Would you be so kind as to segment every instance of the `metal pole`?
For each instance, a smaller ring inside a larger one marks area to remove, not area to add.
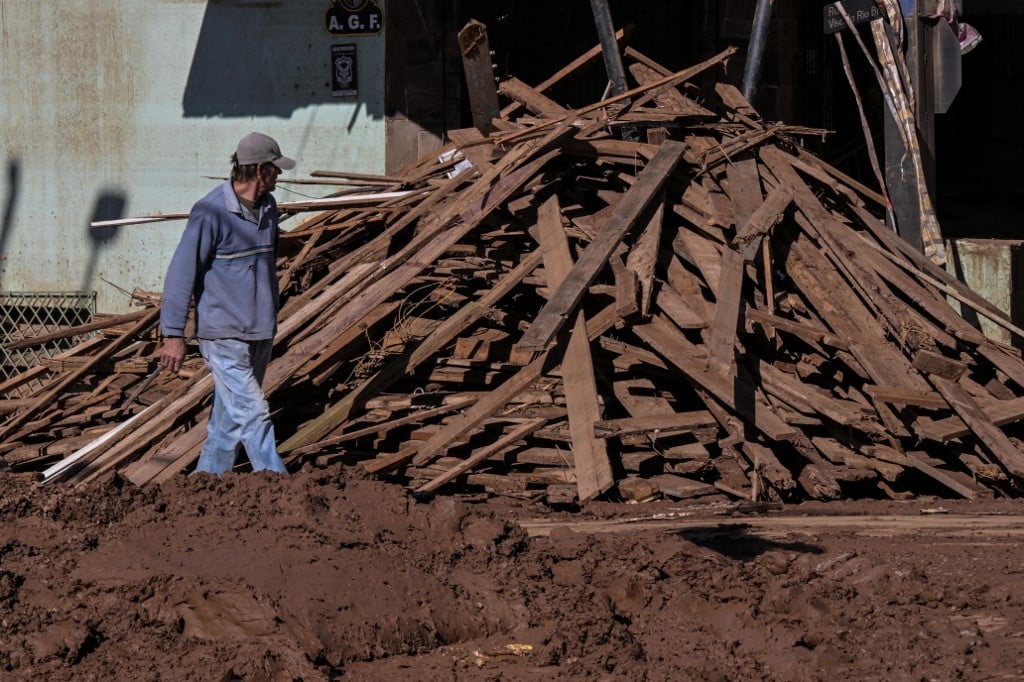
[[[603,57],[612,87],[612,95],[619,95],[627,90],[624,69],[607,0],[590,0],[600,41],[602,47]]]
[[[619,95],[627,90],[625,74],[609,6],[607,0],[590,0],[600,41],[603,56],[611,87],[612,95]],[[621,126],[620,132],[624,140],[637,141],[641,138],[639,132],[634,125]],[[628,106],[629,101],[627,100],[617,105],[616,110],[620,110],[624,106]]]
[[[773,0],[758,0],[752,28],[742,85],[742,92],[747,101],[752,103],[757,91],[757,86],[760,75],[762,61],[771,15]]]

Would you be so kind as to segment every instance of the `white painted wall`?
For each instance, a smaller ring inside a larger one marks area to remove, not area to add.
[[[185,211],[217,182],[202,176],[227,176],[235,143],[254,129],[272,135],[299,166],[284,177],[306,177],[313,169],[383,174],[385,165],[384,85],[384,34],[342,37],[328,34],[324,21],[331,0],[241,1],[237,0],[1,0],[0,15],[0,291],[97,291],[99,312],[129,311],[128,290],[160,291],[167,262],[185,224],[181,220],[101,230],[89,229],[91,220]],[[348,43],[357,45],[359,95],[334,98],[331,89],[331,45]],[[327,194],[331,188],[281,183],[275,193],[280,202]]]

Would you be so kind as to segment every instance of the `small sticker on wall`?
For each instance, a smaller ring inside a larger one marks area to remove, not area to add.
[[[357,71],[357,53],[355,44],[331,45],[332,63],[332,79],[333,83],[332,92],[333,96],[337,97],[354,96],[358,94]]]

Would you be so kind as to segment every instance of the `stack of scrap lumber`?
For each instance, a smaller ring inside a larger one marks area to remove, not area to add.
[[[1024,365],[1017,350],[989,340],[954,311],[951,300],[1021,334],[999,311],[897,238],[882,220],[884,199],[801,148],[807,130],[762,120],[732,85],[714,82],[732,49],[676,74],[627,49],[636,88],[609,100],[569,111],[545,93],[577,67],[569,66],[537,89],[512,78],[499,84],[507,104],[489,134],[454,130],[451,147],[378,182],[382,200],[310,214],[282,240],[280,329],[265,386],[278,428],[279,449],[292,467],[340,462],[400,480],[419,493],[488,491],[565,503],[602,499],[695,498],[712,495],[767,501],[932,494],[968,497],[1016,494],[1024,472],[1019,420],[1024,416]],[[31,374],[49,378],[35,396],[5,401],[1,455],[10,467],[43,471],[44,480],[82,482],[116,469],[138,485],[167,480],[193,466],[204,436],[213,385],[198,358],[179,376],[153,375],[159,344],[156,306],[125,316]],[[623,125],[640,132],[640,142],[620,139]]]

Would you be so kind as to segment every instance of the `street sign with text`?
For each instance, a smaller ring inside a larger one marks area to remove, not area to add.
[[[836,33],[848,28],[839,5],[841,5],[854,25],[865,23],[882,18],[883,14],[874,0],[842,0],[838,2],[832,2],[825,6],[823,13],[825,34]]]

